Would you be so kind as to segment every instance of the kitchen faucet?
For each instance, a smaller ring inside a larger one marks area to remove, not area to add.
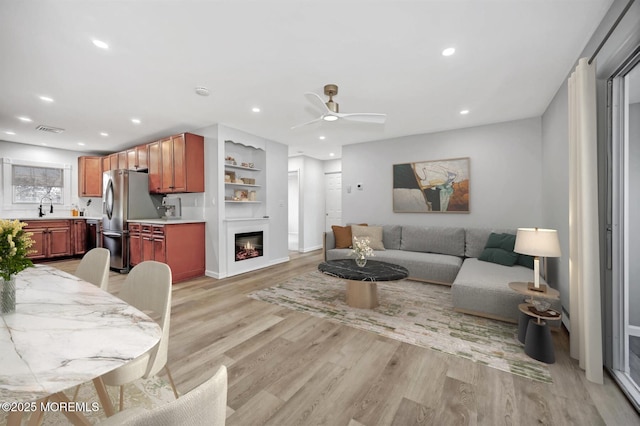
[[[52,200],[49,196],[45,196],[41,198],[39,208],[39,217],[41,217],[45,216],[45,214],[42,209],[42,206],[43,200],[48,199],[50,203],[50,213],[53,213],[53,205]]]

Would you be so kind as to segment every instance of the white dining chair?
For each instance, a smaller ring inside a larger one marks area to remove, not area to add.
[[[76,270],[74,275],[99,287],[103,290],[107,291],[108,287],[109,279],[110,251],[104,248],[93,248],[84,255]]]
[[[171,270],[167,264],[154,261],[145,261],[135,266],[129,273],[123,284],[118,296],[131,305],[153,317],[159,316],[159,324],[162,330],[162,337],[156,346],[143,355],[112,371],[100,377],[106,386],[120,386],[120,410],[123,410],[124,385],[138,379],[151,377],[157,375],[164,367],[176,398],[179,396],[167,365],[171,303],[172,278]]]
[[[223,365],[218,370],[215,375],[191,391],[176,400],[150,410],[137,407],[121,411],[99,423],[102,426],[190,426],[195,425],[224,426],[226,421],[227,389],[227,368]]]

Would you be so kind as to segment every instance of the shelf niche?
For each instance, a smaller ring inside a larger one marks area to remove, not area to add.
[[[225,211],[225,218],[261,218],[267,213],[265,204],[266,198],[266,175],[265,171],[266,161],[266,152],[262,149],[229,140],[225,140],[225,154],[223,172]]]

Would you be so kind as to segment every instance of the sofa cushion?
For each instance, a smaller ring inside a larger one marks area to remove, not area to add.
[[[515,243],[515,235],[506,233],[494,233],[492,232],[488,238],[485,248],[478,258],[480,260],[499,264],[507,266],[512,266],[518,261],[518,254],[513,251]]]
[[[382,225],[383,231],[383,244],[385,249],[398,250],[400,249],[402,232],[402,226],[396,225]]]
[[[402,233],[401,250],[410,251],[436,253],[457,256],[464,256],[465,242],[465,232],[463,228],[447,227],[432,227],[410,226],[403,226]]]
[[[335,248],[350,248],[352,245],[352,235],[351,226],[340,226],[334,225],[330,228],[332,228],[335,239]]]
[[[465,228],[465,257],[469,257],[478,258],[484,249],[491,233],[506,233],[515,235],[517,230],[511,229],[503,229],[481,228]]]
[[[358,239],[365,238],[369,238],[369,246],[374,250],[385,250],[383,243],[383,228],[380,226],[362,226],[352,225],[351,230],[353,237],[357,237]]]

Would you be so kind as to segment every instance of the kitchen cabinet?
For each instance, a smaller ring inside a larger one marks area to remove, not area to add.
[[[109,156],[110,166],[109,170],[117,170],[118,168],[118,153],[114,153],[110,155]]]
[[[117,169],[126,169],[128,168],[127,161],[127,151],[117,152],[118,164]]]
[[[130,170],[140,171],[148,169],[147,154],[148,149],[147,145],[141,145],[134,148],[130,149],[126,151],[127,155],[127,168]]]
[[[81,255],[87,252],[87,224],[85,220],[72,220],[73,228],[73,255]]]
[[[72,255],[72,234],[70,220],[38,220],[30,222],[26,219],[28,225],[23,229],[34,234],[32,236],[34,243],[31,250],[35,251],[28,256],[31,259],[44,259]]]
[[[156,141],[148,144],[148,163],[149,185],[149,193],[161,193],[161,170],[162,170],[160,146],[162,141]]]
[[[110,156],[106,156],[102,157],[102,169],[103,173],[105,171],[111,170],[111,160]]]
[[[78,158],[78,197],[102,197],[102,168],[103,158],[95,156],[82,156]]]
[[[172,271],[173,282],[179,282],[187,279],[204,275],[205,269],[205,226],[204,222],[190,223],[168,223],[164,224],[139,222],[129,223],[130,247],[130,262],[132,267],[140,262],[152,260],[168,264]]]
[[[149,143],[149,158],[150,192],[163,194],[170,193],[204,192],[204,137],[188,133],[184,133],[167,138],[157,142],[158,146]],[[159,148],[158,154],[154,151]]]

